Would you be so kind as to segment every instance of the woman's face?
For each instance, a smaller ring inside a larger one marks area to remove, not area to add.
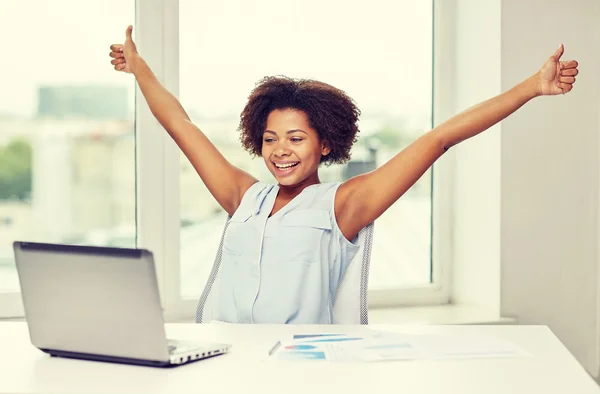
[[[325,141],[320,141],[317,132],[310,125],[307,115],[302,111],[294,109],[284,109],[282,110],[274,110],[269,114],[263,134],[262,155],[268,168],[281,186],[293,186],[305,182],[309,184],[318,183],[318,177],[317,173],[322,155],[326,155],[331,151]]]

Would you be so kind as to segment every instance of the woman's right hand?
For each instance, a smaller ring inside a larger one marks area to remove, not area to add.
[[[129,25],[126,31],[126,39],[124,44],[114,44],[110,46],[111,51],[109,56],[112,58],[111,63],[116,71],[122,71],[128,73],[133,73],[134,71],[135,57],[138,56],[137,49],[132,37],[133,26]]]

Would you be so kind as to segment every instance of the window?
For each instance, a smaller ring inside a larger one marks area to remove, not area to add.
[[[347,92],[357,103],[362,112],[358,142],[353,149],[352,159],[347,165],[320,168],[321,182],[342,181],[380,166],[432,126],[433,4],[429,2],[374,0],[356,8],[343,1],[294,1],[283,3],[273,0],[249,2],[240,0],[212,1],[179,0],[179,97],[192,119],[230,161],[264,181],[274,182],[261,158],[252,159],[241,147],[237,130],[240,113],[254,84],[264,76],[281,74],[297,78],[313,78],[329,83]],[[373,293],[431,285],[432,279],[432,174],[430,170],[411,190],[376,222],[369,290]],[[227,215],[215,201],[182,153],[180,159],[180,229],[181,297],[197,299],[211,268]]]
[[[0,34],[5,38],[3,51],[11,60],[0,65],[0,83],[3,93],[0,97],[0,306],[0,317],[23,314],[17,304],[19,288],[11,243],[16,240],[134,247],[136,242],[135,145],[133,122],[133,80],[120,75],[111,68],[108,55],[110,43],[122,41],[124,29],[134,19],[134,4],[115,0],[96,2],[83,2],[75,0],[37,1],[4,0],[0,4]],[[18,32],[31,31],[25,35]]]
[[[255,1],[177,0],[133,1],[125,7],[115,0],[91,3],[68,0],[24,2],[9,0],[0,2],[0,32],[9,37],[18,31],[35,25],[36,33],[5,42],[5,51],[19,63],[5,63],[0,70],[0,85],[5,93],[0,98],[0,317],[22,315],[11,242],[20,239],[38,241],[148,248],[153,252],[166,320],[190,318],[210,271],[226,217],[166,132],[157,124],[131,78],[114,71],[109,63],[108,44],[123,42],[125,26],[134,22],[137,47],[165,87],[179,97],[193,119],[230,161],[265,181],[273,181],[260,158],[252,160],[238,142],[238,117],[253,86],[262,76],[278,74],[322,80],[346,91],[362,109],[360,138],[347,165],[321,168],[322,182],[340,181],[381,165],[432,126],[434,95],[440,88],[431,75],[437,75],[440,63],[451,64],[443,43],[434,45],[433,33],[439,22],[433,16],[443,2],[377,1],[349,7],[343,2],[296,1],[283,3],[272,0]],[[437,167],[426,175],[397,203],[376,222],[370,282],[370,301],[376,304],[447,302],[440,266],[447,264],[449,253],[447,206],[438,202],[450,196]]]

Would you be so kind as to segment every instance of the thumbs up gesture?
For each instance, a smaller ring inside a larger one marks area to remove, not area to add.
[[[553,95],[564,94],[570,92],[575,82],[575,77],[578,73],[578,64],[576,60],[562,61],[560,59],[564,52],[564,46],[561,44],[556,52],[551,56],[537,73],[539,86],[539,91],[541,95]]]
[[[117,71],[122,71],[128,73],[133,73],[134,71],[135,61],[138,54],[136,46],[132,38],[133,27],[129,25],[126,31],[126,38],[124,44],[114,44],[110,46],[111,51],[109,56],[112,58],[111,63]]]

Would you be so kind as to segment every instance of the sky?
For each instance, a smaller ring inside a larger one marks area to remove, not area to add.
[[[400,116],[428,116],[431,107],[432,27],[432,7],[430,1],[388,0],[374,0],[358,3],[340,0],[180,0],[180,98],[185,108],[208,117],[239,114],[255,82],[266,75],[283,74],[291,77],[320,79],[345,91],[354,98],[365,115],[382,112]],[[41,84],[113,84],[127,86],[133,91],[133,77],[113,71],[108,55],[110,43],[122,43],[126,26],[134,23],[134,1],[114,0],[0,0],[0,33],[2,37],[3,60],[0,64],[0,113],[28,116],[34,114],[37,104],[37,87]]]

